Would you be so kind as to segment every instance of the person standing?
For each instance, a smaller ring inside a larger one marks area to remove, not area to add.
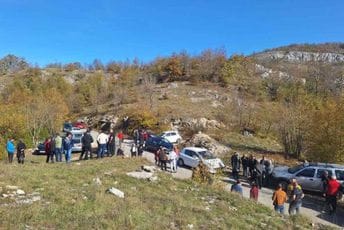
[[[54,147],[56,162],[62,162],[63,143],[63,142],[62,138],[59,133],[57,133],[54,139],[54,143],[55,149]]]
[[[130,148],[131,153],[131,157],[136,157],[137,153],[137,147],[135,143],[134,142],[131,146],[131,150]]]
[[[13,162],[13,158],[15,150],[14,139],[12,139],[14,138],[10,139],[7,141],[6,148],[8,155],[8,159],[9,163],[12,163]]]
[[[86,133],[82,136],[81,140],[82,146],[82,151],[80,156],[80,160],[82,160],[84,156],[85,161],[86,160],[88,160],[88,156],[89,154],[91,159],[93,158],[92,151],[92,144],[94,140],[93,139],[92,135],[90,133],[90,129],[87,129]]]
[[[332,175],[328,181],[326,193],[326,201],[330,208],[330,213],[331,215],[335,213],[336,212],[337,202],[337,195],[340,189],[341,185],[337,180],[335,175]]]
[[[63,143],[64,148],[66,163],[70,163],[71,162],[71,158],[72,150],[74,143],[73,144],[72,134],[70,133],[68,133],[64,140],[64,145]]]
[[[241,161],[243,170],[243,176],[246,177],[248,176],[248,162],[249,164],[248,160],[249,162],[248,156],[247,158],[244,154]]]
[[[301,187],[297,182],[298,181],[294,180],[293,185],[292,200],[291,200],[289,209],[290,213],[288,214],[292,215],[296,213],[297,215],[298,213],[299,215],[302,204],[302,200],[304,196],[304,194]]]
[[[253,174],[254,173],[256,177],[256,182],[258,186],[259,189],[261,189],[263,184],[263,175],[264,165],[257,161],[255,161],[256,163],[254,170]]]
[[[163,149],[159,155],[160,167],[161,165],[161,170],[163,170],[167,171],[167,165],[168,157],[166,151],[166,149]]]
[[[240,180],[236,180],[236,183],[231,186],[231,192],[233,192],[237,193],[241,196],[243,196],[243,190],[241,185],[241,181]]]
[[[287,200],[287,195],[282,189],[282,185],[280,184],[278,184],[277,188],[273,194],[272,198],[275,211],[281,214],[284,214],[284,205]]]
[[[47,155],[46,162],[46,163],[50,163],[49,162],[50,159],[51,163],[54,163],[54,160],[52,141],[51,137],[48,137],[45,142],[44,144],[45,150],[45,154]]]
[[[180,156],[180,152],[177,145],[174,145],[173,148],[174,153],[175,152],[177,156],[176,161],[176,171],[178,168],[178,161]]]
[[[117,137],[119,141],[119,148],[121,148],[124,137],[124,135],[122,131],[120,130],[118,134],[117,133]]]
[[[100,159],[98,158],[103,158],[106,151],[106,149],[108,141],[108,135],[106,134],[102,131],[98,136],[97,138],[98,146],[97,158]]]
[[[107,156],[111,156],[111,157],[115,155],[116,148],[115,139],[115,135],[112,129],[111,128],[110,133],[108,140],[108,149]]]
[[[19,140],[18,144],[17,145],[17,159],[19,164],[24,164],[25,154],[25,152],[26,146],[22,140]]]
[[[237,180],[239,179],[240,164],[240,160],[239,155],[236,151],[232,156],[231,158],[232,174],[233,178]]]
[[[161,146],[159,148],[155,153],[155,165],[160,166],[160,154],[161,154],[163,150]]]
[[[169,154],[170,162],[170,169],[172,173],[176,173],[177,171],[177,155],[175,151],[173,149],[172,152],[171,150]]]
[[[257,203],[258,199],[259,191],[257,184],[254,182],[252,182],[250,192],[250,199],[252,199],[256,201]]]
[[[138,156],[138,157],[142,157],[144,148],[144,145],[139,145],[137,150]]]

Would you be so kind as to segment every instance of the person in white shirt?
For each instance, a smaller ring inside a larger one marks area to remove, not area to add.
[[[108,135],[103,132],[101,132],[98,136],[97,138],[98,146],[97,158],[103,158],[105,153],[107,150]]]
[[[175,172],[177,172],[177,158],[178,156],[174,150],[172,150],[172,152],[171,150],[169,154],[170,164],[170,168],[172,173]]]

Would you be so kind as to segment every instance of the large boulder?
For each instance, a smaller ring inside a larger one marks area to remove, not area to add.
[[[197,147],[201,147],[206,148],[215,155],[217,156],[221,156],[227,153],[231,150],[230,148],[222,144],[221,144],[214,139],[207,135],[203,133],[197,133],[199,134],[195,134],[190,141],[190,144]]]

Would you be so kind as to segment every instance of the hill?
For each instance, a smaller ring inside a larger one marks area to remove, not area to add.
[[[134,171],[147,162],[141,159],[131,159],[113,158],[76,162],[69,164],[45,164],[43,158],[29,156],[25,165],[12,165],[1,163],[0,171],[2,179],[0,184],[2,196],[0,200],[0,228],[15,229],[35,229],[39,228],[60,229],[153,229],[282,229],[311,229],[312,225],[308,220],[302,217],[290,218],[280,216],[268,208],[224,191],[222,187],[217,186],[203,185],[190,181],[172,179],[169,174],[158,172],[158,181],[139,180],[126,175],[127,172]],[[123,199],[106,192],[111,187],[115,187],[125,193]],[[313,226],[315,230],[322,226]]]

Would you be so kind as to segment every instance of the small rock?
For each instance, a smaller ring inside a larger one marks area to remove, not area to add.
[[[118,183],[118,181],[116,181],[115,180],[114,185],[117,185]]]
[[[193,229],[194,227],[194,225],[193,224],[189,224],[187,225],[188,229]]]
[[[77,162],[78,163],[74,163],[77,165],[81,165],[81,163]]]
[[[88,200],[87,196],[83,196],[82,199],[84,200]]]
[[[21,190],[22,189],[17,189],[16,192],[17,195],[25,195],[25,191]]]
[[[6,189],[11,190],[16,190],[20,188],[17,186],[8,185],[7,184]]]
[[[120,198],[124,198],[124,192],[121,191],[113,187],[112,187],[106,191]]]
[[[86,183],[85,183],[81,186],[86,187],[90,185]]]
[[[148,179],[152,177],[153,177],[153,173],[142,171],[144,172],[131,172],[127,173],[127,175],[138,179]]]
[[[2,197],[5,198],[9,197],[9,195],[7,194],[2,194]]]
[[[206,205],[205,210],[210,211],[210,207],[208,205],[207,207]]]
[[[99,186],[103,184],[102,183],[99,177],[95,178],[94,177],[93,181],[95,184]]]
[[[153,176],[148,179],[148,180],[152,182],[158,181],[158,177],[157,176]]]
[[[41,200],[41,196],[33,196],[31,199],[33,202],[40,201]]]
[[[152,172],[152,173],[156,171],[156,170],[155,166],[148,166],[144,165],[140,167],[143,168],[141,169],[147,172]]]
[[[112,172],[105,172],[104,175],[108,176],[112,176]]]

